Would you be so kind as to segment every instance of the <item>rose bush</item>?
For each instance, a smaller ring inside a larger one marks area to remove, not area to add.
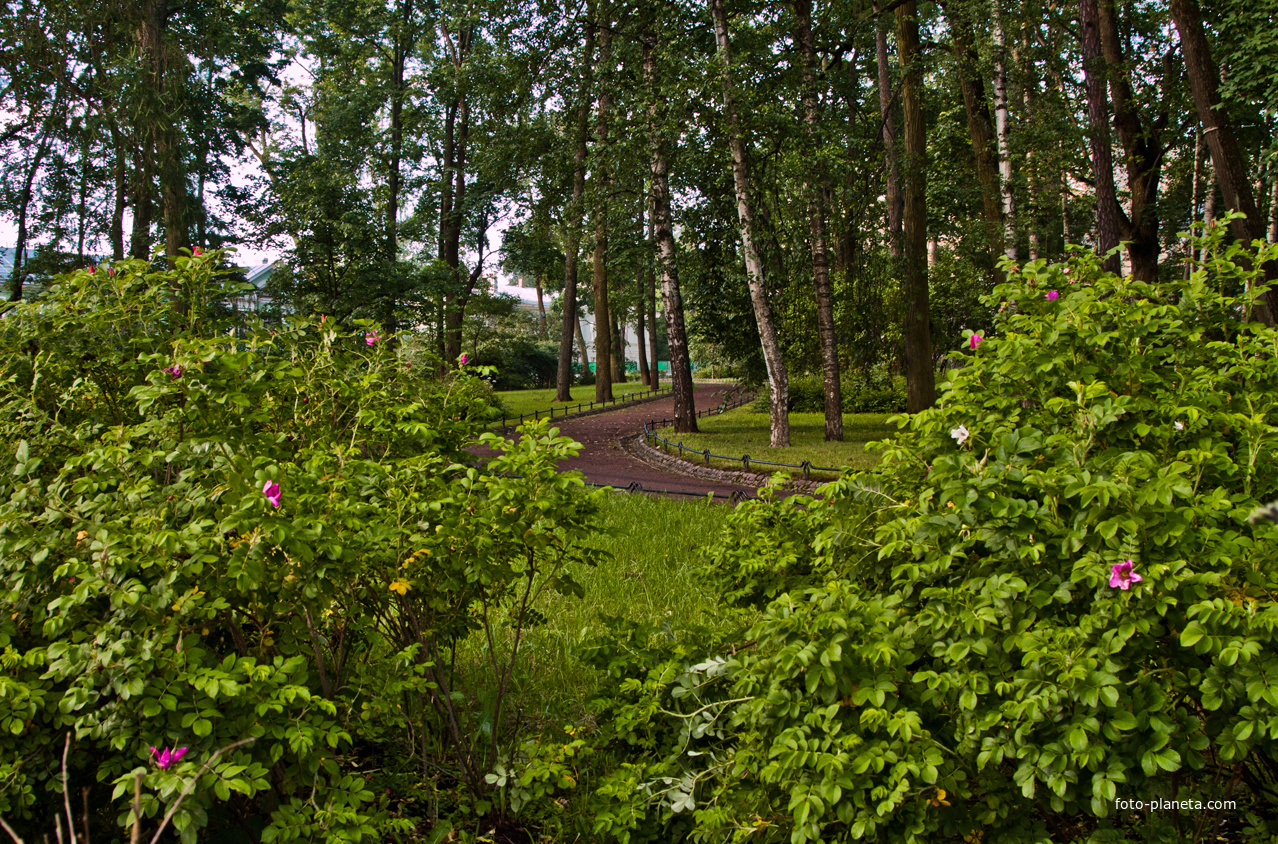
[[[1257,505],[1278,497],[1278,331],[1254,320],[1263,261],[1278,259],[1278,248],[1225,246],[1220,226],[1205,239],[1210,259],[1187,280],[1154,285],[1105,274],[1094,256],[1077,251],[1067,263],[1012,266],[990,304],[1000,312],[993,329],[969,336],[934,408],[902,421],[878,474],[844,477],[807,503],[766,498],[732,517],[730,529],[710,557],[711,577],[753,624],[731,643],[704,642],[660,677],[666,681],[722,655],[730,682],[697,686],[692,711],[714,713],[721,738],[688,754],[686,742],[665,741],[612,777],[622,782],[599,797],[629,840],[657,840],[695,815],[694,841],[1267,841],[1278,832],[1278,808],[1272,786],[1278,766],[1278,539],[1273,524],[1246,519]],[[643,712],[649,735],[676,735],[686,720],[664,685],[643,686],[643,664],[610,670],[634,678],[629,718]],[[1178,801],[1176,811],[1150,811],[1154,801]]]
[[[486,769],[515,736],[501,707],[519,642],[492,641],[490,674],[459,664],[458,643],[507,622],[516,632],[529,622],[531,601],[544,588],[578,591],[563,565],[579,558],[595,510],[578,477],[554,471],[573,445],[532,427],[518,444],[488,435],[493,472],[474,467],[470,420],[486,411],[473,375],[455,371],[441,378],[405,364],[376,326],[298,320],[274,327],[218,321],[218,304],[234,293],[213,254],[178,259],[173,270],[156,271],[141,261],[63,277],[43,298],[16,306],[0,319],[0,592],[0,813],[34,835],[59,804],[61,736],[73,733],[69,781],[92,789],[95,824],[130,824],[130,804],[139,775],[146,818],[162,814],[194,776],[200,782],[172,819],[183,840],[234,828],[261,840],[369,840],[417,825],[378,783],[373,769],[444,770],[482,815]],[[190,748],[155,765],[150,748]],[[253,737],[210,764],[212,752]]]
[[[1278,833],[1271,781],[1278,766],[1278,654],[1275,645],[1278,539],[1272,526],[1247,524],[1252,509],[1278,492],[1278,331],[1254,321],[1260,262],[1278,257],[1272,245],[1258,255],[1222,243],[1218,228],[1207,239],[1210,260],[1187,281],[1152,285],[1103,273],[1093,255],[1079,252],[1066,264],[1009,267],[1009,281],[994,293],[1001,314],[994,331],[969,338],[967,364],[951,374],[936,408],[913,416],[886,450],[882,475],[842,479],[810,506],[809,522],[830,521],[811,544],[808,570],[837,572],[824,584],[790,592],[773,601],[750,634],[759,644],[736,660],[734,695],[754,697],[735,711],[740,740],[724,791],[754,807],[778,838],[809,841],[848,837],[893,841],[1241,840]],[[1116,800],[1235,800],[1236,811],[1151,812],[1117,807]],[[869,513],[879,522],[869,544],[845,528]]]

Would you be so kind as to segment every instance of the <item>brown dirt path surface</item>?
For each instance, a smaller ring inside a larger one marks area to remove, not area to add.
[[[703,496],[712,491],[728,497],[734,492],[741,492],[750,497],[757,497],[757,488],[714,481],[662,471],[634,457],[621,446],[621,438],[637,433],[645,422],[673,417],[674,409],[673,396],[666,397],[617,410],[555,423],[561,434],[570,437],[584,446],[576,457],[560,461],[560,471],[580,470],[590,482],[625,488],[636,481],[646,490],[664,490],[692,493],[688,495],[674,494],[675,498],[692,498],[694,494]],[[694,399],[697,410],[717,407],[731,388],[729,384],[705,384],[695,386]]]

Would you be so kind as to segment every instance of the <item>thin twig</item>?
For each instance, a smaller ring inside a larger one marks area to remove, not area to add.
[[[133,821],[130,839],[130,844],[139,844],[140,838],[141,806],[141,796],[142,772],[138,771],[135,776],[135,782],[134,797],[132,805],[133,811]]]
[[[67,762],[72,740],[72,732],[69,731],[66,736],[62,761],[62,773],[64,804],[67,818],[69,835],[71,844],[79,844],[74,831],[74,822],[69,795],[69,782]],[[61,834],[59,830],[59,840],[61,840]]]
[[[16,844],[25,844],[24,840],[17,835],[16,833],[2,817],[0,817],[0,824],[13,841]]]

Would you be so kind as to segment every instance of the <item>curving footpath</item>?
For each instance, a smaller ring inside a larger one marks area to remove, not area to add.
[[[713,492],[725,496],[740,493],[752,498],[757,496],[757,486],[734,484],[666,472],[637,459],[622,446],[621,439],[638,433],[645,422],[674,416],[674,403],[672,395],[618,410],[575,419],[568,419],[555,424],[561,433],[581,443],[583,447],[578,456],[559,462],[560,471],[580,470],[590,482],[623,488],[637,482],[646,490],[666,490],[676,493],[671,497],[688,498]],[[698,410],[718,406],[732,385],[695,385],[694,402]]]

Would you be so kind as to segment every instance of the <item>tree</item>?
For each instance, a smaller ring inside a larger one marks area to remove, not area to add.
[[[902,282],[905,310],[903,327],[908,400],[908,410],[913,413],[929,408],[935,401],[928,282],[926,182],[927,151],[922,100],[923,77],[920,57],[917,6],[914,0],[907,0],[896,7],[896,33],[902,71],[902,98],[904,117],[904,238]]]
[[[1246,242],[1265,239],[1264,221],[1254,201],[1246,165],[1243,159],[1228,112],[1222,106],[1218,85],[1220,76],[1205,36],[1196,0],[1171,0],[1170,7],[1172,17],[1180,37],[1187,72],[1196,108],[1211,155],[1217,181],[1229,209],[1246,215],[1231,222],[1235,237]],[[1265,277],[1271,284],[1265,295],[1267,313],[1262,309],[1260,316],[1268,324],[1273,324],[1278,315],[1278,291],[1271,283],[1278,281],[1278,261],[1265,264]]]
[[[567,212],[566,228],[563,306],[563,321],[561,325],[556,393],[556,400],[563,402],[571,400],[573,336],[581,334],[577,306],[578,264],[582,223],[586,170],[588,126],[592,86],[595,33],[595,4],[591,2],[583,25],[584,37],[578,68],[577,112],[573,127],[575,137],[572,182],[572,197]],[[588,366],[584,344],[582,344],[583,367]]]
[[[724,115],[728,126],[741,239],[751,298],[767,369],[770,389],[770,443],[772,447],[788,446],[790,442],[788,416],[788,376],[764,283],[763,270],[755,238],[755,215],[750,199],[748,165],[745,141],[741,132],[733,81],[726,15],[722,0],[711,0],[710,5],[719,57],[722,68],[721,84],[724,102]]]
[[[821,351],[826,441],[843,441],[842,404],[838,352],[835,334],[832,291],[829,274],[829,260],[827,247],[825,198],[828,184],[819,149],[818,124],[819,120],[815,73],[816,57],[811,21],[812,0],[796,0],[794,5],[796,16],[796,39],[801,57],[805,130],[812,149],[812,164],[809,174],[809,212],[814,286]]]
[[[661,105],[664,99],[659,93],[656,74],[657,22],[649,21],[642,34],[642,56],[644,80],[647,88],[651,171],[650,179],[652,232],[656,248],[656,273],[660,275],[663,304],[670,354],[670,376],[674,402],[675,431],[679,433],[692,433],[698,430],[688,344],[679,279],[669,191],[669,168],[666,145],[666,121],[662,120]],[[657,387],[655,325],[651,324],[650,338],[653,354],[653,387]]]

